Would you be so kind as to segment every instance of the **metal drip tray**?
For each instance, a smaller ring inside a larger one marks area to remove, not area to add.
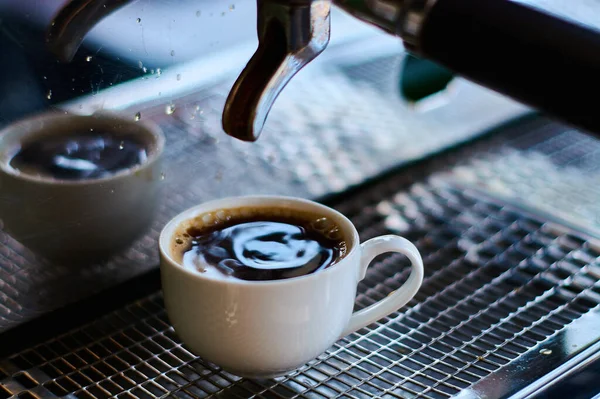
[[[343,339],[318,358],[284,378],[265,380],[240,379],[194,356],[180,342],[169,323],[159,291],[144,296],[94,320],[47,341],[8,356],[0,364],[0,396],[98,398],[150,398],[154,397],[217,398],[430,398],[469,397],[498,398],[534,392],[536,384],[565,367],[573,367],[594,352],[600,339],[600,249],[595,222],[580,228],[497,199],[475,187],[486,187],[471,177],[485,169],[477,159],[507,159],[493,156],[498,140],[509,144],[513,133],[525,127],[537,132],[520,150],[513,146],[515,154],[528,154],[522,148],[534,148],[547,139],[548,126],[558,126],[535,120],[525,121],[488,140],[383,177],[379,181],[344,194],[329,203],[351,218],[364,240],[385,233],[400,233],[416,243],[424,258],[426,277],[418,295],[401,311]],[[362,308],[383,298],[399,286],[408,273],[399,255],[378,258],[360,285],[355,307]],[[550,201],[546,210],[559,208]]]

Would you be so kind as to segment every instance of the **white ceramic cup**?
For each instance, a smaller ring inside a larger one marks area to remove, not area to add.
[[[159,127],[148,121],[135,122],[133,117],[126,117],[103,112],[88,116],[78,115],[67,115],[60,112],[49,112],[22,119],[0,130],[0,217],[7,232],[19,242],[43,257],[69,265],[85,265],[104,260],[116,252],[125,248],[147,231],[153,220],[158,205],[162,170],[161,157],[165,144],[165,138]],[[90,130],[106,133],[134,135],[147,147],[147,160],[106,177],[96,179],[66,180],[24,172],[13,167],[10,162],[23,145],[37,139],[86,132]]]
[[[236,375],[252,378],[264,378],[282,375],[299,367],[321,354],[339,339],[368,325],[396,311],[407,303],[417,292],[423,279],[423,263],[417,248],[406,239],[393,235],[380,236],[360,244],[358,233],[352,222],[339,212],[315,202],[295,198],[271,196],[249,196],[228,198],[208,202],[187,210],[172,219],[164,228],[159,238],[162,284],[165,304],[169,318],[178,336],[194,353]],[[347,253],[337,264],[319,272],[289,279],[269,281],[248,281],[230,278],[215,278],[182,266],[174,241],[181,228],[195,218],[208,212],[242,207],[264,207],[306,211],[330,218],[340,227],[347,241]],[[397,252],[405,255],[411,262],[412,271],[406,282],[394,292],[377,303],[353,313],[357,285],[364,277],[369,264],[376,256],[390,252]]]

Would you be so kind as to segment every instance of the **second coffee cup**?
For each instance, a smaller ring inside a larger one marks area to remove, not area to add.
[[[68,265],[94,263],[105,259],[115,252],[127,247],[150,227],[157,207],[162,174],[161,155],[166,141],[159,127],[150,122],[135,121],[131,118],[105,113],[86,116],[50,112],[20,120],[0,131],[0,217],[7,232],[19,242],[41,256]]]

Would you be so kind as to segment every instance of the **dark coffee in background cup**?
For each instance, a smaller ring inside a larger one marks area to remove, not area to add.
[[[226,209],[202,215],[192,221],[174,237],[174,253],[180,260],[184,267],[195,270],[217,278],[233,278],[256,281],[277,280],[296,277],[321,271],[337,263],[347,252],[346,240],[338,225],[326,217],[312,213],[282,208],[247,208]]]
[[[147,155],[147,151],[143,142],[131,135],[115,134],[89,131],[89,133],[71,133],[67,135],[57,135],[42,137],[24,144],[10,162],[11,167],[24,173],[64,180],[96,179],[106,177],[145,162]]]

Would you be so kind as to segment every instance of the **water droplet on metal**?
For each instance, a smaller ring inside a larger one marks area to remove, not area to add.
[[[136,21],[139,25],[141,22],[141,18],[137,18]]]
[[[200,17],[201,15],[201,11],[197,10],[199,11],[196,11],[196,17]]]
[[[141,60],[139,61],[138,62],[138,66],[141,70],[143,68],[143,64]]]
[[[160,178],[160,180],[165,180],[166,176],[165,173],[161,173]]]
[[[95,130],[92,128],[90,128],[90,132],[93,132]]]
[[[52,90],[49,90],[47,94],[47,98],[49,101],[52,97]]]
[[[156,71],[156,72],[159,77],[162,73],[161,68],[157,68]]]
[[[47,77],[45,76],[42,77],[44,78],[42,79],[47,80]]]
[[[119,149],[122,150],[124,149],[124,141],[121,141],[119,145]]]
[[[155,70],[153,69],[151,69],[150,72],[151,74],[155,74]]]
[[[168,115],[172,115],[175,111],[176,108],[174,104],[168,104],[165,109],[165,113]]]
[[[142,69],[144,73],[147,73],[147,69],[148,68],[144,67]]]
[[[91,62],[93,58],[92,56],[87,56],[86,59],[87,62]]]
[[[171,56],[175,56],[175,50],[171,50],[170,54]]]
[[[139,112],[138,111],[135,115],[134,119],[136,120],[134,121],[139,121],[141,118],[141,113]]]
[[[541,349],[539,353],[543,355],[548,355],[552,354],[552,350],[548,349]]]
[[[177,74],[176,77],[177,81],[180,81],[181,79],[181,74]]]

